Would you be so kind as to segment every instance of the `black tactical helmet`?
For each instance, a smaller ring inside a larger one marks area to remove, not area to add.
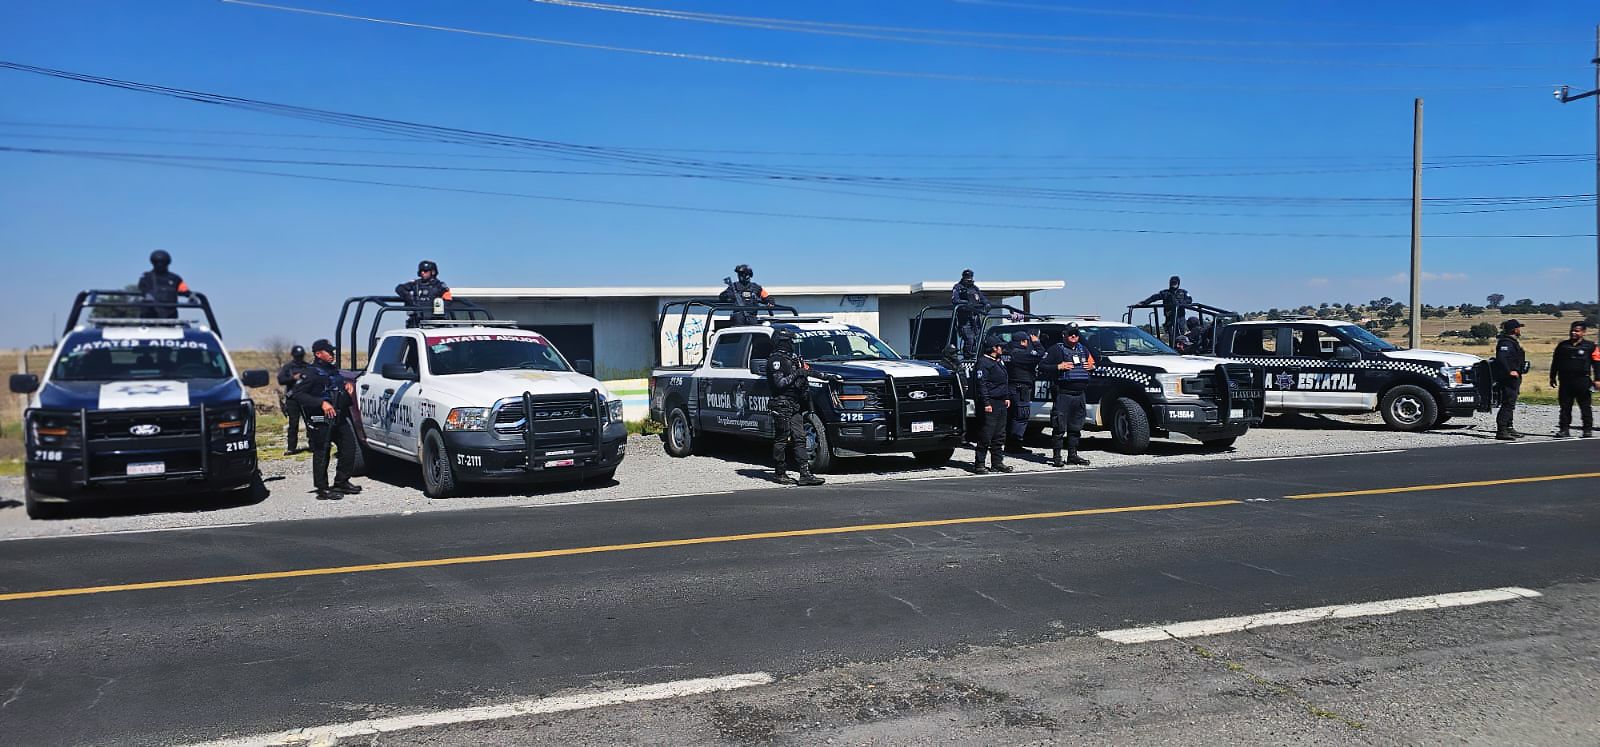
[[[299,361],[305,357],[306,351],[304,347],[299,345],[294,345],[291,350],[291,356],[294,360]]]
[[[424,260],[419,262],[417,271],[419,276],[424,272],[432,272],[437,273],[438,269],[437,265],[434,261],[428,260]]]
[[[1070,336],[1081,336],[1081,331],[1075,323],[1068,323],[1062,332],[1062,337],[1063,341]]]
[[[961,274],[961,280],[970,280],[974,279],[974,271],[969,268],[963,270]]]
[[[1181,283],[1180,277],[1176,275],[1169,277],[1169,287],[1179,287]]]
[[[740,264],[735,269],[735,274],[743,281],[750,279],[753,275],[753,269],[747,264]]]
[[[986,351],[991,351],[995,348],[1003,348],[1005,345],[1004,341],[997,335],[989,335],[984,339],[983,348]]]
[[[164,270],[171,264],[171,257],[169,253],[164,250],[156,250],[151,253],[149,259],[153,267],[159,270]]]

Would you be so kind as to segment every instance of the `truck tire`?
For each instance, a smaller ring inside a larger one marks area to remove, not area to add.
[[[1386,423],[1394,430],[1406,432],[1421,431],[1433,426],[1438,418],[1438,404],[1433,395],[1421,387],[1415,385],[1404,384],[1392,388],[1385,393],[1380,403],[1380,411]]]
[[[437,429],[430,429],[424,434],[421,466],[425,493],[428,497],[436,499],[450,498],[458,492],[451,456],[442,436]]]
[[[686,410],[682,405],[676,405],[668,412],[662,438],[665,450],[670,456],[679,458],[691,456],[694,452],[695,446],[695,439]]]
[[[916,452],[913,455],[918,464],[931,467],[938,467],[946,465],[953,457],[956,449],[950,448]]]
[[[24,482],[24,498],[26,514],[32,520],[50,520],[63,518],[66,512],[67,503],[56,501],[47,501],[44,496],[36,492]]]
[[[1113,401],[1108,422],[1114,448],[1121,453],[1133,455],[1144,453],[1148,448],[1151,435],[1148,416],[1139,403],[1130,397],[1118,397]]]
[[[1451,414],[1440,408],[1439,413],[1432,426],[1436,427],[1441,426],[1447,422],[1452,418]]]
[[[812,471],[816,473],[826,473],[834,466],[835,460],[826,434],[826,430],[819,418],[813,412],[806,415],[805,431],[810,453]]]

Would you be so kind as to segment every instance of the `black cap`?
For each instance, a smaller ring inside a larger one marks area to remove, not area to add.
[[[1061,333],[1064,341],[1066,337],[1076,335],[1081,336],[1081,332],[1076,324],[1068,323]]]
[[[417,271],[419,275],[426,271],[438,272],[437,264],[433,261],[429,260],[423,260],[419,262]]]
[[[961,274],[961,278],[965,280],[974,278],[974,270],[970,269],[964,269]]]
[[[298,360],[306,355],[306,351],[304,347],[299,345],[294,345],[291,350],[291,357]]]
[[[1581,328],[1587,329],[1590,325],[1586,320],[1580,319],[1572,322],[1569,326],[1569,331]]]
[[[1509,332],[1514,329],[1527,326],[1518,320],[1514,319],[1510,319],[1502,322],[1501,327],[1503,332]]]
[[[1000,337],[996,335],[991,335],[984,338],[983,349],[987,351],[997,347],[1004,347],[1004,343]]]
[[[165,267],[171,264],[171,257],[169,253],[164,250],[155,250],[150,255],[149,260],[153,266],[160,267]]]
[[[332,353],[336,351],[336,347],[328,340],[324,338],[315,341],[312,345],[313,352],[327,352]]]

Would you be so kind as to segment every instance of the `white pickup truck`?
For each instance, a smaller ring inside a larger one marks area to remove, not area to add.
[[[421,464],[426,495],[435,498],[452,496],[464,482],[517,482],[610,480],[625,455],[627,437],[622,402],[593,377],[590,361],[568,362],[544,336],[506,322],[423,321],[416,327],[391,331],[375,337],[367,368],[353,373],[365,443],[370,450]]]

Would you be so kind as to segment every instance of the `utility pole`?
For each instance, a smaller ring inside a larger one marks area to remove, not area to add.
[[[1591,62],[1595,65],[1595,89],[1588,92],[1575,95],[1570,94],[1570,87],[1565,85],[1554,91],[1558,101],[1563,104],[1591,97],[1595,98],[1596,126],[1596,271],[1596,302],[1600,304],[1600,25],[1597,25],[1595,55]]]
[[[1423,99],[1417,97],[1414,102],[1411,238],[1410,273],[1410,317],[1409,348],[1417,349],[1421,348],[1421,247]]]

